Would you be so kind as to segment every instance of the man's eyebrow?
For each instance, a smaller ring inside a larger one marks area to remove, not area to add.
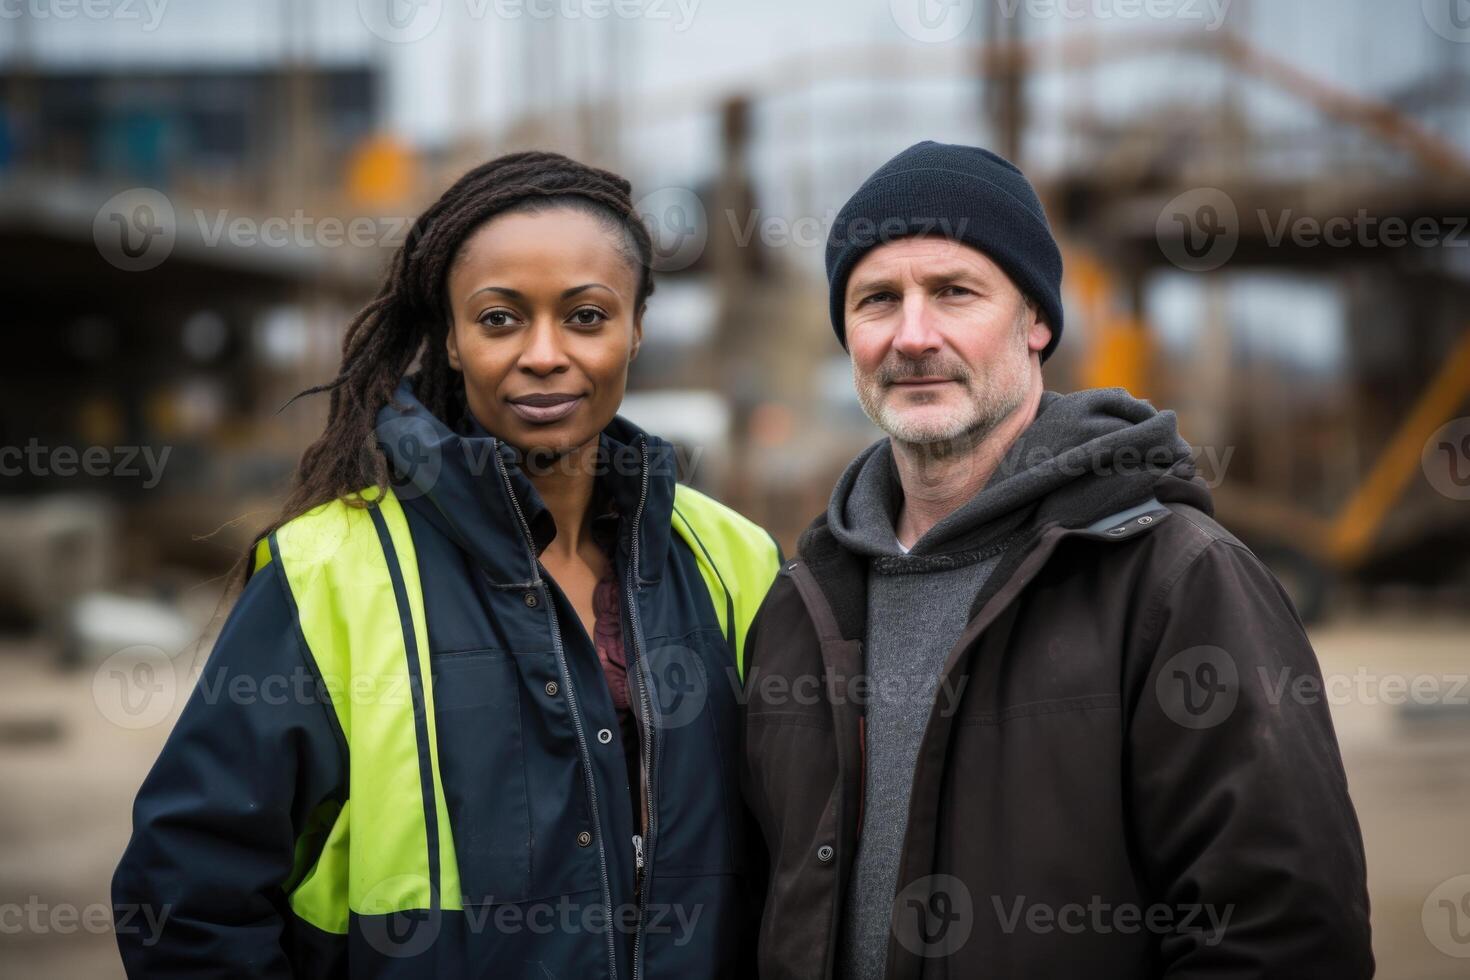
[[[927,286],[964,280],[982,281],[984,277],[977,271],[964,266],[955,266],[939,269],[922,275],[919,280]],[[896,290],[896,281],[894,277],[886,275],[871,275],[866,277],[853,280],[850,284],[850,291],[854,294],[869,292],[878,289]]]
[[[880,288],[893,289],[895,285],[894,277],[879,275],[870,275],[865,277],[853,280],[849,285],[849,291],[855,293],[868,292]]]
[[[927,285],[932,284],[953,282],[964,279],[979,280],[984,279],[976,270],[963,266],[956,266],[943,268],[924,274],[919,278]]]

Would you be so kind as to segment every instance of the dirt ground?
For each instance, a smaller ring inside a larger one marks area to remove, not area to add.
[[[1470,944],[1448,939],[1439,900],[1461,901],[1470,885],[1450,880],[1470,873],[1470,702],[1470,686],[1455,687],[1470,671],[1470,619],[1381,618],[1337,622],[1312,634],[1330,689],[1329,693],[1367,849],[1380,977],[1409,980],[1470,977]],[[0,896],[0,977],[103,978],[123,976],[106,912],[110,874],[129,833],[131,800],[185,696],[180,689],[168,714],[149,727],[131,729],[115,724],[99,706],[92,671],[65,673],[53,670],[34,644],[0,642]],[[1415,712],[1415,681],[1461,702],[1460,708]]]

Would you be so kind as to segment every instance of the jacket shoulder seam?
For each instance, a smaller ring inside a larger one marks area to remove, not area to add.
[[[1217,544],[1230,545],[1228,541],[1213,534],[1186,516],[1182,515],[1194,530],[1192,537],[1194,545],[1178,558],[1169,570],[1150,603],[1146,613],[1143,635],[1148,639],[1143,649],[1152,651],[1157,645],[1160,623],[1170,595],[1177,584],[1197,562]]]

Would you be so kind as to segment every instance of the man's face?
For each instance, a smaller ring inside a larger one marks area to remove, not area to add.
[[[978,442],[1025,401],[1032,388],[1040,386],[1040,355],[1052,333],[1003,270],[983,253],[966,244],[935,237],[913,237],[881,245],[865,254],[849,276],[845,297],[846,334],[859,399],[865,412],[881,429],[900,442],[925,445]]]

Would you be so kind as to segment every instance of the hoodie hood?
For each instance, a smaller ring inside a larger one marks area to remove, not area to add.
[[[557,534],[552,516],[522,468],[515,448],[489,434],[468,411],[453,429],[430,411],[414,394],[411,380],[405,377],[391,400],[378,413],[375,435],[391,469],[393,491],[404,507],[417,511],[477,560],[498,585],[519,585],[539,581],[538,555]],[[667,547],[677,471],[673,446],[618,416],[600,434],[599,485],[639,534],[639,576],[645,583],[658,579]]]
[[[1174,412],[1159,411],[1120,388],[1089,389],[1065,395],[1049,391],[1043,393],[1036,418],[1009,449],[981,491],[930,529],[912,548],[909,555],[939,555],[982,546],[1026,524],[1061,523],[1068,526],[1082,526],[1155,497],[1186,501],[1210,514],[1212,508],[1204,482],[1196,475],[1191,447],[1179,436]],[[868,557],[901,555],[894,531],[903,496],[889,438],[884,438],[860,454],[840,477],[829,503],[826,523],[844,548]]]

